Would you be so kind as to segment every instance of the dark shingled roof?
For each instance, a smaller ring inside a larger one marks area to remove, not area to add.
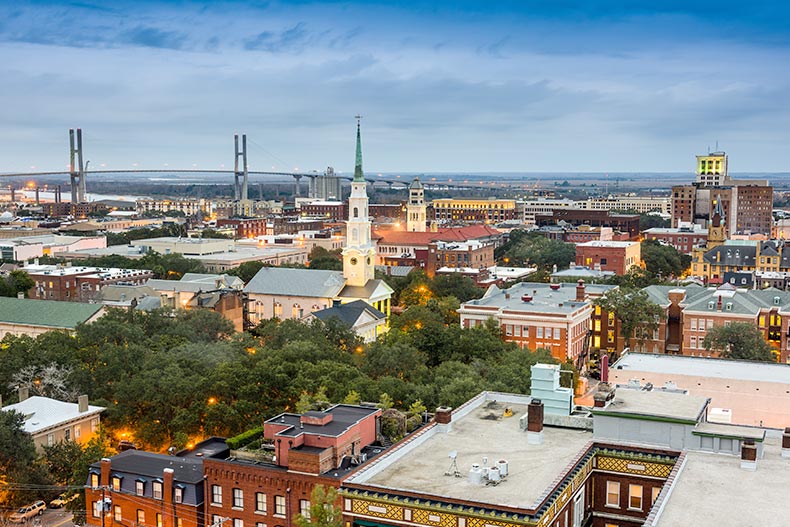
[[[332,318],[336,318],[348,326],[352,328],[362,315],[366,312],[376,319],[382,319],[387,318],[385,314],[361,300],[357,300],[352,302],[328,308],[312,313],[313,316],[323,321],[327,321]]]
[[[128,450],[111,458],[111,472],[145,477],[154,479],[162,477],[164,468],[172,468],[174,472],[174,480],[178,482],[195,484],[201,482],[203,478],[202,460],[185,458],[134,450]],[[101,464],[98,462],[90,465],[95,468],[100,469]]]

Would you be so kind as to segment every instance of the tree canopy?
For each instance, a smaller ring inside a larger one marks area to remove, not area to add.
[[[679,276],[688,268],[691,263],[691,257],[678,251],[672,246],[662,244],[657,240],[652,239],[650,240],[644,240],[641,244],[641,257],[648,275],[659,276],[666,278]]]
[[[734,322],[728,325],[718,325],[708,329],[703,344],[706,350],[718,352],[720,357],[730,359],[775,362],[776,358],[774,350],[766,340],[761,330],[753,324],[745,322]]]
[[[35,281],[24,270],[14,270],[4,276],[0,276],[0,296],[9,297],[16,297],[20,293],[26,294],[35,285]]]
[[[575,261],[575,248],[574,244],[549,239],[537,232],[529,232],[525,230],[515,230],[510,233],[509,240],[495,251],[496,260],[506,265],[517,266],[535,266],[546,271],[551,270],[555,264],[559,270],[568,268],[571,263]]]
[[[659,322],[664,316],[664,312],[661,307],[650,300],[646,292],[639,290],[619,288],[609,291],[603,296],[594,301],[595,305],[599,306],[607,312],[613,312],[619,321],[621,334],[628,346],[632,345],[632,340],[635,336],[639,341],[643,341],[658,328]]]

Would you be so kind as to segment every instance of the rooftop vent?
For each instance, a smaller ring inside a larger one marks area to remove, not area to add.
[[[533,300],[533,296],[528,294],[524,294],[523,296],[522,294],[521,300],[524,302],[530,302]]]

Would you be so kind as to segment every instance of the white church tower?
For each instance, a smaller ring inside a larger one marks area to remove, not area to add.
[[[374,280],[375,260],[376,251],[371,239],[371,224],[368,214],[368,199],[362,165],[362,157],[360,127],[360,116],[357,117],[356,159],[354,177],[351,184],[351,192],[348,204],[349,215],[346,232],[346,247],[342,250],[343,260],[343,273],[347,286],[365,286],[369,280]]]
[[[427,208],[424,197],[424,188],[418,177],[415,177],[409,188],[409,196],[407,204],[407,223],[406,230],[409,232],[426,232],[426,215]]]

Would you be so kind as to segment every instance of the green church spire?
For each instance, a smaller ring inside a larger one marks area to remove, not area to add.
[[[360,125],[361,115],[356,115],[357,123],[356,153],[355,168],[353,182],[364,182],[364,176],[362,166],[362,155],[361,142]]]

